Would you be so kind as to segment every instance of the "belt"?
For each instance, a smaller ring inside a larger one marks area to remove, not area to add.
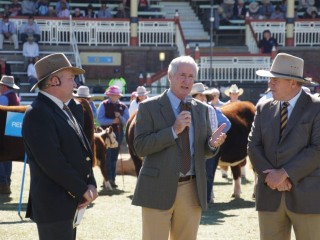
[[[181,177],[180,177],[178,182],[180,182],[189,181],[197,177],[195,176],[197,175],[187,175],[189,176]]]

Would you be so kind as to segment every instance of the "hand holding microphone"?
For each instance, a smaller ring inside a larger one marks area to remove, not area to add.
[[[183,108],[177,117],[175,122],[173,128],[176,134],[178,134],[182,132],[185,128],[189,128],[191,124],[191,102],[192,98],[191,96],[187,96],[185,106],[180,108]]]

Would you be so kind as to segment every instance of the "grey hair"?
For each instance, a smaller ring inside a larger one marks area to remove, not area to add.
[[[198,74],[199,67],[198,66],[194,59],[190,56],[181,56],[172,60],[168,68],[168,74],[170,75],[174,75],[177,71],[179,65],[183,63],[185,63],[193,65],[194,69],[196,73],[195,76],[199,75]]]

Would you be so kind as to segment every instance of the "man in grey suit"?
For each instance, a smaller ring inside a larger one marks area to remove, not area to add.
[[[258,70],[256,75],[270,77],[269,84],[273,98],[262,102],[257,105],[257,111],[249,138],[248,153],[254,168],[258,175],[256,198],[256,208],[258,212],[261,240],[290,240],[292,225],[297,240],[316,240],[320,239],[320,157],[320,100],[302,91],[302,84],[311,84],[303,76],[304,61],[300,58],[284,53],[279,53],[273,63],[270,70]]]
[[[216,154],[220,145],[224,142],[226,136],[222,131],[225,126],[225,123],[213,135],[211,130],[207,106],[194,99],[188,101],[189,111],[183,110],[181,106],[190,92],[199,69],[193,58],[185,55],[172,60],[168,70],[168,78],[170,82],[170,89],[158,96],[150,98],[140,103],[136,119],[134,145],[137,155],[145,157],[139,176],[132,202],[135,205],[142,206],[142,240],[164,240],[171,239],[192,240],[196,239],[198,229],[201,217],[201,210],[207,208],[206,193],[206,175],[205,164],[206,158]],[[185,140],[186,134],[189,139],[186,145],[181,142]],[[189,166],[185,169],[183,168],[185,162]]]

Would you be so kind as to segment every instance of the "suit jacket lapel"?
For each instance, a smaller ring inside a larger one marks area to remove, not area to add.
[[[196,139],[200,139],[201,138],[197,135],[199,135],[200,131],[196,131],[195,125],[196,126],[202,126],[198,124],[197,124],[200,120],[199,121],[199,116],[201,116],[201,114],[200,109],[195,106],[197,106],[197,102],[193,100],[192,102],[191,109],[191,113],[193,128],[193,130],[194,134],[193,132],[194,139],[193,144],[195,144],[196,140]],[[201,127],[205,127],[207,126],[203,126]]]
[[[92,155],[92,152],[89,147],[88,149],[89,144],[83,144],[81,137],[76,129],[76,127],[69,117],[64,113],[62,109],[61,109],[50,99],[44,95],[40,93],[39,93],[38,97],[43,101],[44,101],[54,110],[57,115],[65,120],[68,124],[75,132],[80,141],[85,149]],[[83,136],[84,136],[85,136],[82,130],[81,129]],[[85,137],[83,138],[85,142],[86,140],[86,138]],[[81,128],[81,127],[78,123],[80,130]]]
[[[308,98],[307,94],[303,91],[302,91],[301,95],[298,99],[293,109],[290,117],[288,121],[287,125],[283,131],[283,135],[281,139],[284,139],[293,128],[296,124],[296,123],[301,117],[306,106],[308,102]]]
[[[270,131],[271,133],[272,131],[275,136],[274,139],[278,139],[279,142],[280,138],[280,102],[275,100],[270,103],[270,111],[271,111],[269,115],[271,124],[272,125]]]
[[[161,113],[166,122],[168,126],[172,126],[174,124],[175,120],[176,119],[173,111],[172,108],[169,98],[167,96],[167,91],[165,91],[159,99],[159,102],[161,106]]]

